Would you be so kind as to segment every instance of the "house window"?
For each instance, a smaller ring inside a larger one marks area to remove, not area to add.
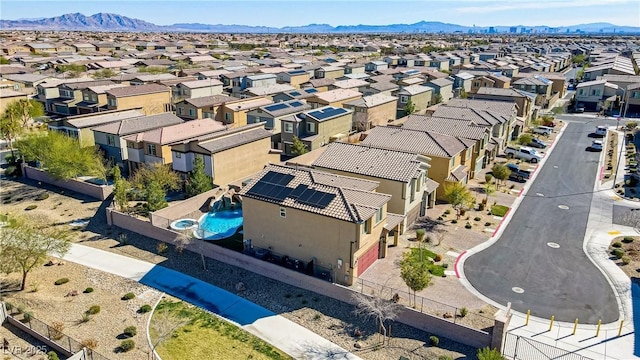
[[[115,146],[115,137],[112,135],[107,135],[107,144],[110,146]]]
[[[405,95],[400,95],[400,103],[404,104],[408,103],[409,97]]]
[[[203,113],[204,118],[211,119],[209,118],[213,118],[213,114],[210,112],[203,112]]]
[[[362,232],[364,234],[369,234],[371,233],[371,229],[372,219],[371,217],[370,219],[366,220],[364,224],[363,223]]]
[[[180,107],[178,107],[178,115],[182,115],[183,111],[184,110]]]
[[[383,220],[383,208],[379,208],[376,214],[376,224],[377,224]]]
[[[450,161],[450,168],[453,168],[455,164],[455,157],[452,157]]]
[[[73,95],[71,91],[67,90],[60,89],[60,96],[62,97],[69,98],[73,98]]]
[[[580,89],[579,91],[579,95],[582,96],[586,95],[585,94],[585,89]]]
[[[631,97],[635,99],[639,99],[640,97],[640,92],[632,92],[632,96]]]
[[[194,117],[195,115],[195,110],[193,109],[189,109],[189,116]]]
[[[307,132],[311,134],[314,134],[316,131],[316,124],[312,122],[307,122]]]
[[[108,98],[108,105],[114,107],[118,106],[117,105],[117,102],[115,98]]]
[[[155,156],[156,154],[156,145],[154,144],[148,144],[147,147],[147,153]]]
[[[287,133],[293,133],[293,124],[291,123],[285,122],[284,125],[284,132]]]
[[[91,99],[93,102],[97,102],[97,95],[93,94],[91,94]]]
[[[229,122],[228,123],[232,121],[232,118],[231,113],[225,113],[225,122]]]
[[[280,217],[285,218],[286,218],[286,208],[280,207],[279,211],[280,215]]]
[[[175,157],[177,158],[181,158],[181,153],[177,152],[175,152]]]
[[[90,95],[88,94],[84,94],[83,96],[83,100],[88,101],[90,101]]]
[[[134,143],[129,141],[127,143],[127,148],[129,148],[134,149],[135,147]]]
[[[598,89],[593,89],[591,95],[594,96],[600,96],[600,90]]]

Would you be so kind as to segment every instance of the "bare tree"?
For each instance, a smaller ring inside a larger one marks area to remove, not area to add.
[[[151,353],[151,357],[153,360],[155,348],[166,339],[172,336],[179,329],[189,323],[189,319],[185,318],[181,318],[168,311],[159,311],[154,314],[150,323],[150,328],[156,334],[155,339],[155,343],[152,344]]]
[[[175,240],[175,248],[178,253],[181,255],[186,246],[187,246],[193,242],[193,238],[184,233],[181,233]]]
[[[374,318],[383,334],[383,343],[385,342],[388,333],[385,325],[385,321],[394,320],[402,307],[395,302],[382,297],[380,293],[376,296],[375,291],[372,297],[361,293],[354,293],[352,298],[356,301],[354,313],[358,316],[367,319]]]

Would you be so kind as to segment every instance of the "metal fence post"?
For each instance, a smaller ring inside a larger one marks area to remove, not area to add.
[[[424,300],[424,297],[421,297],[421,313],[425,313],[423,311]]]
[[[69,351],[73,353],[71,345],[71,338],[67,336],[69,348]]]

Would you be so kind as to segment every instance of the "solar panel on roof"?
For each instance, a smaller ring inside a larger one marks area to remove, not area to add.
[[[270,111],[275,111],[284,109],[288,107],[288,105],[282,103],[279,103],[271,105],[265,107],[265,110]]]
[[[289,94],[293,96],[299,96],[302,94],[296,91],[294,91],[289,93]]]
[[[295,101],[288,104],[294,107],[298,107],[304,105],[301,102]]]
[[[314,190],[307,190],[302,193],[299,197],[297,201],[304,204],[320,208],[326,208],[331,201],[335,198],[335,194]]]
[[[310,89],[305,89],[305,92],[309,93],[313,93],[318,92],[318,90],[314,88],[308,88]]]
[[[306,71],[304,70],[292,70],[294,71],[289,71],[289,74],[293,75],[302,74],[306,73]]]
[[[294,199],[298,198],[303,192],[307,190],[307,185],[301,184],[299,184],[288,196]]]

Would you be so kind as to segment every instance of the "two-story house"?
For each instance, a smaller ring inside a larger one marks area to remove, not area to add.
[[[336,89],[327,91],[314,93],[311,97],[307,98],[307,101],[312,107],[317,108],[328,106],[341,107],[345,103],[351,101],[356,100],[362,97],[362,93],[355,90],[347,89]]]
[[[95,145],[93,129],[91,128],[128,119],[143,117],[144,115],[140,110],[131,109],[130,110],[110,111],[72,116],[55,119],[47,123],[49,131],[58,131],[78,141],[81,147],[91,146]]]
[[[88,114],[107,110],[107,98],[106,91],[115,88],[126,86],[121,84],[110,84],[108,85],[92,86],[82,89],[82,101],[77,103],[76,104],[77,114]]]
[[[82,102],[84,100],[83,93],[84,90],[91,86],[97,86],[114,85],[113,81],[105,80],[98,81],[79,82],[69,83],[63,83],[58,86],[59,98],[50,99],[50,112],[62,115],[74,115],[78,114],[77,104]]]
[[[265,123],[258,123],[232,128],[227,128],[193,139],[188,139],[171,143],[172,169],[184,174],[192,171],[195,157],[199,157],[204,161],[205,173],[211,178],[213,185],[224,186],[244,179],[259,171],[270,162],[279,162],[280,153],[271,149],[271,132],[263,128]]]
[[[301,69],[292,70],[281,72],[277,74],[277,83],[285,83],[290,85],[297,89],[300,89],[302,84],[306,83],[310,80],[310,76],[309,72]]]
[[[419,217],[426,216],[426,210],[435,205],[435,193],[438,183],[428,178],[429,158],[417,154],[363,146],[363,145],[335,142],[328,145],[322,153],[312,164],[314,168],[340,175],[349,176],[375,181],[380,183],[377,191],[392,195],[391,199],[388,204],[388,211],[405,216],[400,229],[400,234]],[[396,240],[393,245],[398,245]]]
[[[433,96],[432,93],[433,91],[431,87],[419,85],[414,85],[401,88],[399,90],[392,92],[393,96],[397,97],[396,112],[396,117],[398,118],[407,115],[407,106],[409,103],[413,104],[414,109],[414,113],[419,113],[427,109],[431,105]]]
[[[309,169],[298,169],[276,165],[269,165],[254,177],[240,192],[243,198],[244,236],[245,252],[260,251],[298,261],[314,275],[321,276],[341,284],[349,285],[378,259],[386,256],[388,228],[399,226],[389,222],[387,210],[390,195],[374,192],[379,183],[365,180],[345,177]]]
[[[170,87],[152,83],[151,84],[139,85],[136,86],[132,85],[123,87],[115,88],[105,91],[107,96],[107,108],[110,110],[117,110],[137,108],[141,108],[144,113],[148,115],[165,113],[172,110],[171,103],[171,91]]]
[[[353,123],[352,128],[356,131],[365,131],[377,126],[385,125],[396,119],[396,109],[397,97],[380,94],[375,95],[365,96],[361,98],[343,103],[344,108],[353,110]]]
[[[609,83],[605,80],[594,80],[580,83],[576,86],[575,102],[584,105],[585,110],[590,111],[598,111],[608,108],[608,104],[604,103],[608,101],[611,102],[615,101],[619,87],[615,84]]]
[[[173,101],[178,102],[185,99],[193,98],[197,98],[218,95],[222,94],[223,89],[223,85],[221,81],[212,79],[206,79],[204,80],[199,80],[180,82],[173,87]]]
[[[290,115],[295,115],[311,109],[311,106],[303,100],[291,100],[287,101],[266,105],[250,111],[247,114],[247,123],[249,124],[265,122],[265,129],[272,131],[272,145],[274,149],[279,149],[282,144],[281,139],[281,126],[283,117]]]
[[[205,119],[209,118],[221,121],[223,120],[223,112],[220,111],[222,106],[228,102],[232,102],[240,100],[240,99],[224,95],[215,95],[211,96],[185,99],[176,104],[176,115],[185,120]]]
[[[313,96],[318,90],[314,88],[302,88],[302,89],[290,91],[282,93],[275,94],[272,98],[274,102],[280,102],[292,100],[305,100]]]
[[[126,174],[129,167],[125,164],[128,159],[127,143],[124,137],[149,130],[182,123],[183,120],[171,113],[162,113],[160,114],[150,115],[125,119],[120,121],[98,126],[91,128],[94,135],[94,141],[104,153],[106,158],[112,163],[121,167]]]
[[[432,103],[440,103],[438,102],[446,103],[453,98],[453,81],[446,78],[439,78],[428,81],[424,85],[432,89]]]
[[[445,200],[444,190],[448,182],[465,184],[468,180],[469,168],[463,164],[463,157],[468,153],[464,152],[471,147],[468,143],[456,137],[433,132],[419,131],[393,127],[378,126],[369,131],[361,144],[367,146],[422,155],[430,159],[429,177],[440,185],[436,191],[436,199]]]
[[[144,164],[150,165],[155,163],[168,164],[172,164],[172,152],[170,144],[190,139],[197,138],[219,131],[226,129],[224,125],[212,119],[205,119],[198,121],[190,121],[173,125],[143,131],[122,137],[126,141],[127,149],[127,162],[129,173],[133,173]]]
[[[215,119],[222,122],[222,123],[231,127],[243,126],[248,124],[248,118],[247,116],[248,112],[273,103],[272,99],[265,97],[254,97],[225,102],[220,108],[220,110],[216,116]]]
[[[292,152],[293,138],[296,137],[306,146],[308,150],[312,151],[327,144],[332,141],[346,137],[351,132],[353,110],[330,106],[326,106],[321,108],[306,111],[300,114],[281,117],[281,138],[282,144],[280,148],[286,156],[292,156],[297,155]]]

